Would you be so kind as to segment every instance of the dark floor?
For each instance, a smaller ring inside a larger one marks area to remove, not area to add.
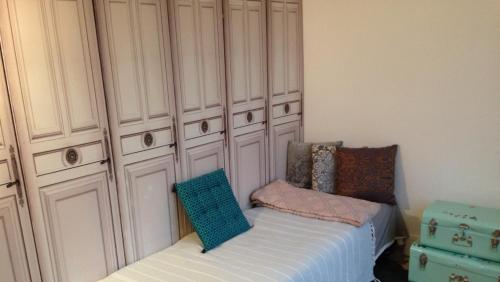
[[[408,282],[407,262],[407,258],[404,254],[404,249],[396,244],[394,244],[391,248],[387,249],[379,258],[376,262],[375,271],[375,277],[379,279],[382,282]]]

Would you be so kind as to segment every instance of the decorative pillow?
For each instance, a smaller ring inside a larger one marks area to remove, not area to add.
[[[335,193],[340,195],[352,197],[380,203],[395,204],[394,188],[395,170],[395,159],[397,151],[397,145],[381,148],[338,148],[335,155],[336,165],[336,178]]]
[[[193,226],[202,241],[204,248],[203,252],[209,251],[228,240],[250,229],[250,225],[244,216],[237,202],[223,170],[219,169],[211,173],[180,183],[176,184],[177,195],[180,199]]]
[[[302,188],[312,188],[312,143],[294,142],[292,141],[288,143],[287,154],[287,171],[286,180],[291,184],[297,187]],[[338,147],[342,146],[342,141],[336,141],[338,142],[320,143],[313,143],[318,144],[338,146]]]
[[[336,149],[336,145],[312,144],[312,189],[317,191],[329,193],[334,193],[335,167],[335,161],[334,157]]]

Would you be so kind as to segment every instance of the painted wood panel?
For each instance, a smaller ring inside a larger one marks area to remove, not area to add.
[[[267,149],[266,135],[264,130],[263,130],[252,133],[236,136],[233,144],[235,153],[232,159],[235,165],[234,170],[233,183],[236,183],[237,187],[236,195],[241,208],[246,209],[250,208],[250,195],[257,189],[264,186],[267,182]]]
[[[200,42],[202,63],[203,85],[202,89],[204,97],[204,108],[211,108],[221,106],[223,97],[221,84],[223,79],[220,75],[220,59],[224,56],[219,51],[222,46],[219,41],[219,31],[218,27],[219,23],[217,7],[217,1],[213,0],[200,0],[199,10],[200,30]]]
[[[168,217],[174,218],[167,220],[162,209],[169,209],[168,200],[161,206],[157,201],[148,207],[144,201],[147,199],[159,201],[165,197],[165,183],[174,183],[178,175],[176,149],[175,106],[167,1],[163,0],[126,0],[122,1],[107,0],[96,2],[97,20],[108,105],[119,194],[126,261],[132,263],[145,256],[168,246],[178,239],[177,227],[167,227],[177,218],[175,208]],[[128,120],[123,119],[122,108],[131,109]],[[157,217],[148,219],[142,217],[149,217],[155,210],[159,213]],[[141,189],[141,185],[147,185],[149,190]]]
[[[4,193],[0,192],[0,274],[0,280],[5,282],[26,281],[30,281],[30,273],[28,267],[23,239],[16,202],[15,196],[2,197]],[[7,189],[5,188],[0,186],[0,189]]]
[[[230,63],[229,62],[230,76],[230,90],[232,94],[232,103],[246,102],[248,94],[247,91],[247,55],[245,30],[246,26],[245,21],[245,6],[243,1],[231,1],[229,5],[229,24],[227,28],[229,32],[228,42],[229,46],[228,50]]]
[[[300,77],[301,69],[300,64],[301,56],[300,47],[301,43],[300,36],[301,34],[300,29],[299,6],[298,4],[286,4],[286,13],[287,42],[286,46],[287,64],[287,93],[297,92],[301,92],[300,85]]]
[[[117,195],[110,144],[107,140],[108,123],[95,25],[93,4],[91,0],[0,0],[0,34],[11,103],[13,110],[26,183],[34,234],[42,279],[46,281],[67,281],[98,280],[125,264]],[[96,175],[100,178],[91,183],[83,183]],[[57,197],[61,195],[68,195],[67,199]]]
[[[175,180],[175,167],[173,155],[167,156],[128,165],[125,167],[129,194],[129,200],[132,204],[132,224],[134,232],[136,258],[140,259],[157,252],[171,245],[177,241],[178,237],[177,210],[176,199],[175,195],[172,191]]]
[[[299,121],[292,122],[278,125],[273,127],[273,140],[272,149],[274,153],[273,157],[271,160],[272,167],[271,170],[271,180],[281,179],[284,180],[286,179],[287,153],[288,141],[300,141],[300,133],[301,127]]]
[[[142,121],[143,113],[138,65],[136,54],[136,45],[134,39],[134,32],[132,25],[130,2],[109,1],[107,15],[107,24],[110,36],[108,40],[111,64],[118,67],[112,68],[113,76],[112,81],[114,88],[115,95],[116,113],[121,124],[132,122]]]
[[[170,8],[170,19],[172,34],[172,39],[175,85],[178,96],[178,115],[180,128],[185,123],[207,118],[224,115],[225,96],[225,87],[224,50],[222,15],[222,0],[169,0]]]
[[[44,219],[50,227],[47,240],[52,247],[51,258],[57,266],[59,276],[62,281],[96,281],[108,275],[117,269],[116,252],[114,242],[114,236],[107,178],[106,173],[99,173],[78,179],[52,185],[40,189]]]
[[[196,12],[193,1],[185,2],[178,2],[176,9],[178,15],[176,19],[177,28],[176,32],[178,45],[178,52],[180,84],[182,85],[180,93],[180,98],[182,101],[182,108],[183,112],[187,112],[202,109],[202,96],[201,92],[202,87],[201,82],[200,68],[201,60],[198,50],[198,46]]]
[[[186,149],[186,155],[188,162],[187,171],[188,179],[208,173],[216,170],[220,168],[225,168],[224,143],[220,141],[192,148]]]
[[[272,96],[282,95],[286,94],[286,90],[285,86],[286,82],[285,78],[286,76],[286,60],[285,62],[286,55],[285,51],[286,37],[286,31],[285,22],[286,18],[285,11],[285,7],[283,3],[279,3],[271,2],[270,21],[271,25],[270,30],[270,58],[269,62],[271,66],[272,73],[271,86],[272,86],[271,90]]]

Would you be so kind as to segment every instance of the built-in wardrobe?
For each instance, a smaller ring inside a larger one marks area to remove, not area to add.
[[[193,230],[173,189],[175,183],[221,168],[225,169],[237,199],[248,198],[251,192],[276,178],[285,178],[287,141],[302,139],[302,60],[301,5],[299,1],[210,0],[0,0],[0,40],[2,59],[0,66],[0,259],[0,281],[95,281],[124,266],[171,245]]]

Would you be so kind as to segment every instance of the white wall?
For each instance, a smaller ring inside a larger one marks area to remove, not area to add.
[[[304,22],[305,92],[305,139],[309,141],[344,140],[347,146],[378,146],[400,144],[400,151],[397,161],[397,196],[413,236],[418,234],[419,217],[427,204],[436,199],[444,199],[500,208],[500,0],[303,0]]]

